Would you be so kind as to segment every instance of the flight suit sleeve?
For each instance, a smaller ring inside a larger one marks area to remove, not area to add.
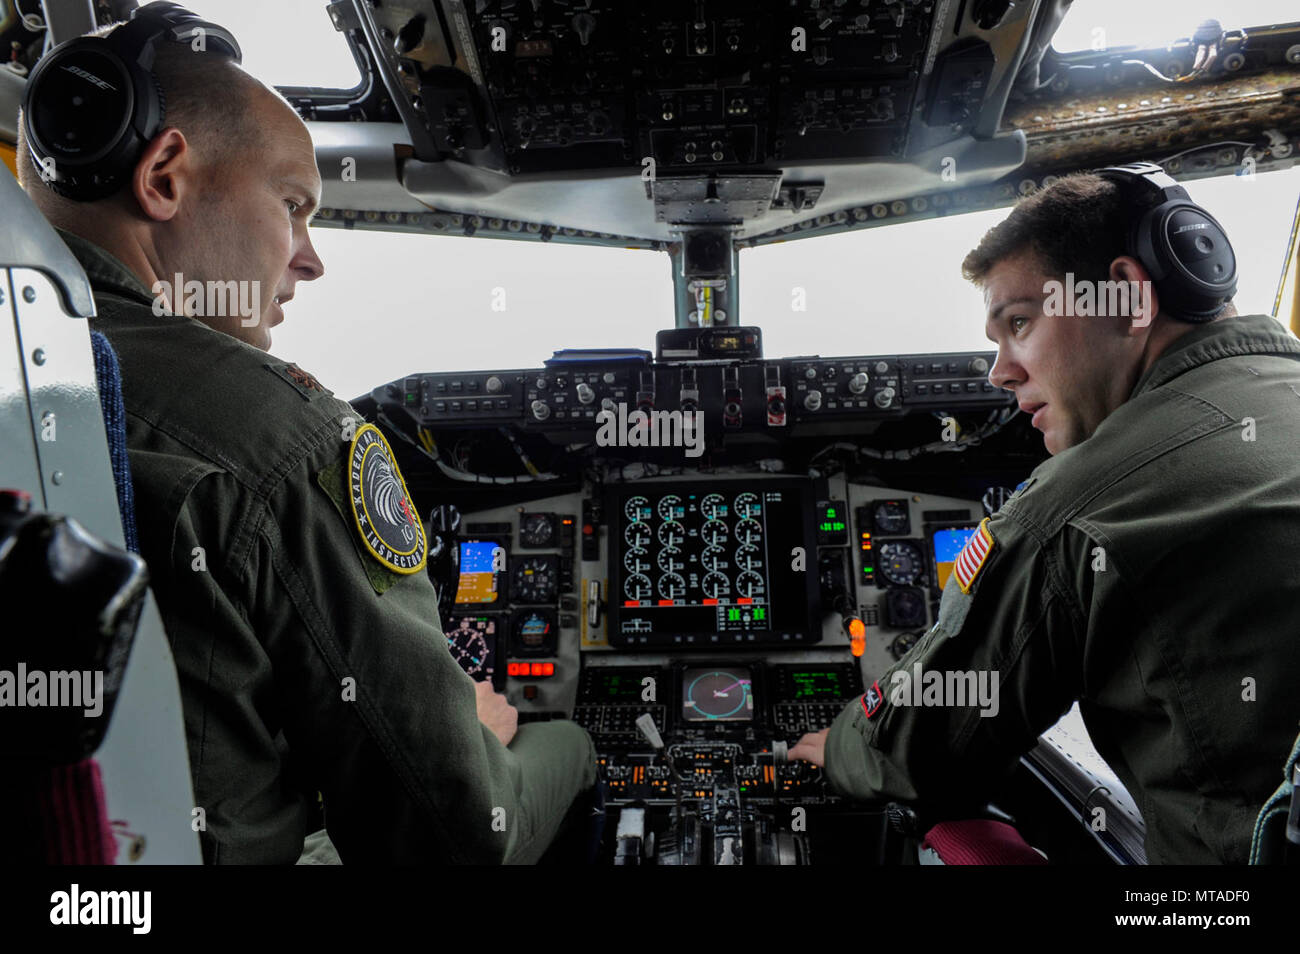
[[[861,799],[956,803],[980,799],[1069,707],[1081,692],[1083,638],[1087,628],[1082,607],[1088,605],[1090,540],[1072,527],[1042,542],[1029,527],[996,515],[986,524],[993,543],[966,593],[954,571],[945,587],[936,624],[911,651],[838,716],[827,735],[824,770],[832,787],[840,793]]]
[[[284,832],[273,816],[297,795],[322,792],[327,830],[344,862],[533,862],[547,849],[575,796],[595,783],[595,752],[586,731],[567,720],[521,726],[508,749],[478,719],[473,682],[453,660],[438,622],[436,593],[423,568],[376,585],[375,562],[329,496],[315,483],[317,463],[302,462],[266,495],[252,494],[226,474],[207,475],[189,492],[174,528],[173,553],[178,566],[197,546],[206,548],[211,580],[191,573],[189,599],[210,601],[209,614],[217,639],[193,632],[196,645],[177,652],[194,692],[205,697],[200,712],[187,712],[197,791],[216,818],[241,830],[240,843],[257,836],[260,818],[267,833]],[[302,848],[300,822],[288,849],[290,862]]]

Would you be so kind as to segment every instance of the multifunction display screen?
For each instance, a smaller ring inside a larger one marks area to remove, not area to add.
[[[610,642],[615,645],[719,645],[805,643],[820,639],[815,604],[817,555],[813,522],[815,503],[809,483],[800,479],[631,484],[618,489],[608,502],[610,542]]]

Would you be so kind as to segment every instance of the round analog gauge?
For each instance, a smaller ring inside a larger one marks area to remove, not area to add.
[[[520,523],[520,540],[522,544],[533,547],[547,547],[553,544],[555,536],[555,526],[551,515],[543,513],[523,514]]]
[[[487,674],[490,657],[487,636],[494,632],[495,622],[469,617],[459,620],[456,628],[446,635],[449,649],[453,657],[468,674],[475,677]]]
[[[901,659],[916,645],[920,638],[920,634],[916,633],[903,633],[898,636],[890,646],[890,653],[897,659]]]
[[[681,598],[685,592],[685,581],[678,573],[666,573],[660,578],[659,585],[660,594],[664,599],[675,600]]]
[[[682,524],[675,521],[669,521],[660,525],[657,532],[658,541],[665,547],[676,547],[685,540],[685,530]]]
[[[652,514],[648,499],[644,496],[637,496],[630,498],[625,505],[624,512],[627,519],[631,522],[643,522],[649,520]]]
[[[748,570],[756,569],[761,566],[761,550],[755,545],[742,545],[736,549],[734,556],[736,566]]]
[[[719,546],[727,540],[727,525],[718,519],[710,519],[701,527],[700,534],[701,539],[710,547]]]
[[[648,575],[640,573],[629,575],[624,585],[624,590],[628,599],[638,601],[650,599],[654,588]]]
[[[730,587],[730,582],[726,576],[719,572],[708,572],[702,580],[701,587],[706,597],[716,599],[728,594]]]
[[[734,507],[736,514],[742,518],[752,518],[758,516],[761,511],[761,506],[758,496],[753,493],[746,492],[740,494],[735,498]]]
[[[629,573],[640,573],[650,569],[649,551],[642,547],[634,547],[626,551],[624,558],[624,564]]]
[[[726,499],[720,494],[712,493],[704,497],[700,505],[700,511],[707,520],[716,520],[726,516],[727,512]]]
[[[873,520],[877,533],[884,535],[906,534],[909,527],[909,514],[906,505],[897,501],[883,501],[875,505],[873,512]]]
[[[675,547],[667,547],[659,551],[656,558],[657,565],[663,573],[674,573],[684,568],[683,552]]]
[[[756,520],[750,519],[743,519],[736,525],[736,536],[737,540],[744,544],[756,544],[761,540],[762,534],[762,526]]]
[[[524,603],[542,603],[553,602],[556,596],[558,582],[555,568],[549,559],[542,557],[526,557],[515,560],[511,572],[512,592],[515,600]]]
[[[911,585],[920,577],[924,566],[920,550],[911,542],[889,542],[881,545],[878,550],[877,564],[881,575],[890,583],[897,585]]]
[[[749,598],[763,595],[764,587],[764,582],[761,575],[751,570],[746,570],[737,575],[736,584],[737,590],[742,597]]]
[[[553,635],[555,631],[554,621],[549,614],[538,612],[528,612],[516,617],[513,626],[514,647],[518,651],[530,655],[553,654],[555,650]]]
[[[679,495],[667,495],[660,499],[657,506],[657,513],[662,521],[680,521],[685,516],[685,508]]]
[[[725,548],[718,546],[709,546],[700,554],[700,561],[707,571],[717,571],[726,555]]]
[[[634,548],[645,548],[651,541],[652,537],[649,525],[643,522],[635,522],[628,525],[624,535],[626,544]]]

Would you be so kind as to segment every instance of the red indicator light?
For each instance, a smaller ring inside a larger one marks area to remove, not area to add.
[[[703,605],[718,605],[719,601],[717,598],[705,598],[703,601]]]
[[[674,605],[674,601],[667,599],[662,599],[657,601],[657,605],[662,606],[670,606]]]
[[[747,605],[754,603],[752,598],[741,597],[737,599],[737,605]]]

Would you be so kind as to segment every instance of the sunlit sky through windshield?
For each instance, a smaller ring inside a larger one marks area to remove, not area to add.
[[[537,367],[560,347],[653,347],[655,330],[673,325],[672,289],[667,255],[642,251],[316,228],[312,238],[327,270],[321,280],[301,284],[274,336],[273,352],[310,370],[341,396],[351,397],[414,371]],[[768,356],[864,354],[984,349],[982,298],[960,278],[959,261],[1007,211],[996,210],[746,250],[741,254],[741,320],[762,326]],[[191,8],[233,30],[243,46],[247,70],[267,82],[282,85],[355,85],[356,69],[340,35],[333,31],[322,0],[191,0]],[[1270,312],[1300,185],[1300,168],[1248,178],[1226,177],[1190,183],[1189,189],[1224,225],[1238,250],[1242,273],[1237,302],[1241,312]],[[1165,3],[1125,0],[1079,0],[1057,38],[1061,49],[1089,47],[1100,24],[1109,45],[1160,42],[1190,33],[1204,16],[1216,15],[1229,27],[1300,18],[1295,0],[1245,0],[1228,6],[1195,0]],[[807,311],[793,311],[796,289],[803,289]],[[504,292],[506,311],[493,311],[493,300]]]

